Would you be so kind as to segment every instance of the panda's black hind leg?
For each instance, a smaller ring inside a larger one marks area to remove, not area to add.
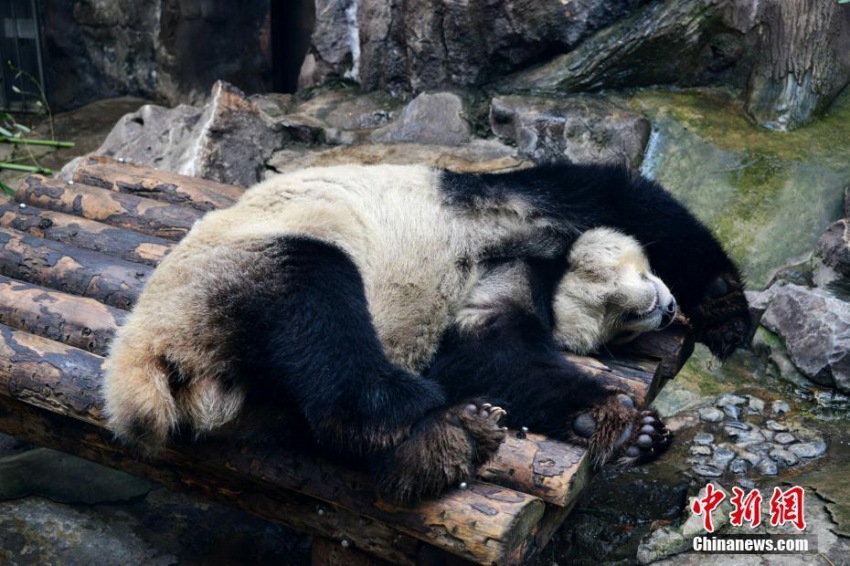
[[[352,259],[340,248],[310,237],[285,236],[249,243],[241,252],[240,273],[209,291],[209,312],[214,326],[226,340],[221,340],[222,346],[234,349],[223,356],[238,361],[234,378],[247,386],[249,405],[252,397],[262,405],[298,411],[309,427],[304,434],[332,453],[362,458],[385,450],[405,439],[415,423],[445,402],[440,384],[396,367],[386,358],[371,320],[361,274]]]

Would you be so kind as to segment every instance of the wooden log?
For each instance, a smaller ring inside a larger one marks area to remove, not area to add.
[[[549,439],[541,435],[530,433],[524,436],[512,430],[493,458],[479,469],[478,474],[482,480],[511,488],[537,496],[547,502],[560,506],[569,506],[590,481],[591,469],[589,461],[584,457],[585,449]]]
[[[110,226],[106,224],[59,212],[45,210],[32,206],[21,207],[14,203],[0,204],[0,226],[11,228],[41,238],[111,255],[127,261],[155,265],[170,251],[174,244],[167,240],[133,231]]]
[[[194,494],[210,500],[232,505],[263,518],[307,534],[341,541],[346,539],[356,548],[394,564],[413,566],[417,555],[425,545],[420,541],[364,516],[291,491],[274,490],[266,486],[258,486],[231,473],[219,474],[189,459],[170,465],[140,461],[129,456],[111,441],[111,436],[107,430],[45,409],[23,403],[0,393],[0,431],[33,443],[70,453],[113,468],[156,481],[177,492]]]
[[[522,546],[543,514],[544,504],[538,498],[490,484],[470,481],[468,489],[448,491],[439,501],[424,502],[414,509],[399,508],[376,498],[374,490],[363,474],[343,469],[318,458],[261,447],[235,447],[212,441],[164,451],[160,457],[150,463],[135,461],[132,456],[109,443],[104,454],[104,431],[98,389],[102,358],[70,346],[0,325],[0,395],[100,428],[103,432],[90,444],[69,421],[58,431],[49,431],[53,439],[31,429],[30,418],[21,418],[19,426],[30,427],[30,431],[12,430],[7,431],[47,446],[55,446],[93,460],[109,464],[117,459],[124,463],[121,468],[133,473],[174,474],[191,483],[197,469],[256,485],[261,493],[275,493],[291,490],[368,517],[412,537],[472,561],[485,564],[502,564]]]
[[[95,156],[87,158],[73,174],[74,181],[101,188],[127,193],[175,204],[188,206],[202,211],[230,207],[244,192],[243,188],[204,179],[143,167],[129,163],[121,163],[108,157]]]
[[[75,296],[32,284],[0,276],[0,323],[101,355],[106,354],[116,328],[122,321],[126,312],[104,304],[93,299]]]
[[[115,226],[171,240],[180,240],[203,214],[197,210],[140,197],[76,183],[71,185],[60,180],[33,175],[26,178],[16,190],[16,201],[46,209],[80,216]]]
[[[94,252],[39,238],[6,228],[0,228],[0,275],[49,287],[72,294],[96,299],[108,305],[127,310],[134,304],[145,282],[153,271],[151,267],[127,262]]]
[[[639,372],[625,367],[616,368],[611,366],[616,364],[607,365],[604,361],[593,358],[571,354],[564,354],[565,358],[580,367],[585,374],[610,386],[620,388],[633,397],[639,406],[643,405],[648,401],[651,384],[656,378],[656,373]],[[627,371],[632,375],[627,377],[620,372]]]
[[[693,352],[695,343],[691,329],[687,324],[681,322],[672,325],[663,331],[644,334],[628,344],[621,347],[610,348],[614,359],[620,354],[625,353],[634,358],[643,359],[657,359],[660,365],[659,377],[649,391],[650,398],[654,398],[656,394],[667,381],[674,378],[682,368]]]

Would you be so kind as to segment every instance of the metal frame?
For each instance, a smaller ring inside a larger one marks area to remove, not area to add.
[[[36,0],[29,0],[29,14],[19,16],[16,12],[16,6],[20,6],[19,0],[8,0],[11,14],[0,22],[0,109],[21,112],[33,112],[39,110],[24,96],[16,93],[11,89],[14,83],[22,90],[31,92],[34,86],[22,80],[13,81],[13,75],[7,67],[7,61],[11,60],[17,68],[27,72],[35,78],[43,88],[44,80],[41,35],[40,30],[38,9]],[[31,42],[35,53],[35,69],[30,65],[24,66],[21,58],[22,42]],[[11,50],[7,44],[11,42]]]

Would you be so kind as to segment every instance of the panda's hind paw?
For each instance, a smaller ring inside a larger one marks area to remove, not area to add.
[[[456,487],[474,477],[476,468],[492,456],[506,436],[506,431],[498,422],[507,413],[502,409],[483,402],[473,401],[440,410],[424,418],[416,424],[407,439],[373,461],[373,473],[379,492],[386,499],[402,505],[410,505],[427,498],[435,497],[448,488]]]
[[[456,413],[466,431],[476,440],[475,461],[479,464],[486,462],[495,452],[506,436],[506,430],[498,424],[507,413],[503,408],[486,403],[470,402],[460,411]]]

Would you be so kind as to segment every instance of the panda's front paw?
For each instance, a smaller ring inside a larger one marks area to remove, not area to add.
[[[655,411],[640,411],[636,409],[634,401],[624,393],[613,392],[604,402],[578,415],[572,420],[570,438],[579,445],[587,446],[594,465],[599,466],[611,462],[625,466],[644,463],[659,457],[672,443],[672,433],[668,430]]]

